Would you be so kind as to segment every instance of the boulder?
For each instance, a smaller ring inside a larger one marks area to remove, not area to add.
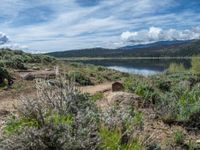
[[[123,84],[119,82],[116,82],[112,84],[112,90],[113,92],[122,91],[124,90],[124,88]]]
[[[126,106],[131,106],[138,107],[142,106],[142,101],[140,97],[134,94],[125,92],[111,92],[113,93],[109,93],[105,95],[104,99],[101,100],[97,102],[97,105],[101,107],[101,108],[105,108],[109,106],[116,105],[120,105],[125,107]]]
[[[31,68],[34,70],[40,70],[40,68],[35,66]]]
[[[35,78],[34,74],[30,73],[27,73],[27,74],[23,76],[23,80],[29,80],[30,81],[35,79]]]
[[[21,74],[22,79],[27,80],[33,80],[37,78],[44,79],[55,79],[56,77],[56,75],[54,71],[35,71],[37,72],[33,72],[25,73]]]
[[[191,85],[191,82],[186,80],[182,81],[179,82],[179,87],[181,87],[183,89],[190,89]]]
[[[6,110],[2,109],[4,110],[0,110],[0,116],[8,116],[6,115],[10,114],[10,112]]]

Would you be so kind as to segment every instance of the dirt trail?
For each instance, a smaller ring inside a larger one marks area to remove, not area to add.
[[[112,87],[112,82],[109,82],[105,83],[93,86],[88,86],[80,87],[80,91],[84,93],[87,93],[94,94],[98,92],[104,92],[102,93],[106,92],[111,91]]]
[[[20,92],[15,89],[12,89],[0,91],[0,110],[7,110],[9,111],[13,109],[13,105],[16,105],[19,100],[20,96],[34,96],[36,92],[33,86],[34,83],[28,83],[32,85],[27,86],[25,90],[21,91]],[[110,82],[106,83],[100,84],[99,85],[91,86],[80,87],[79,90],[84,93],[87,93],[94,94],[98,92],[104,92],[111,91],[111,89],[112,83]]]

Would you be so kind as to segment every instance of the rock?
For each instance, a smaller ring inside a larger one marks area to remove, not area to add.
[[[45,68],[45,71],[51,71],[51,69],[49,68]]]
[[[119,82],[116,82],[112,84],[112,91],[114,92],[119,91],[123,91],[124,89],[124,88],[123,84]]]
[[[35,76],[31,73],[29,73],[23,76],[24,81],[25,80],[29,80],[30,81],[35,79]]]
[[[191,82],[186,80],[182,81],[179,82],[179,87],[183,88],[184,89],[190,89],[191,86]]]
[[[9,114],[10,114],[10,112],[6,110],[0,110],[0,116],[5,116]]]
[[[35,66],[31,68],[34,70],[40,70],[40,68]]]
[[[98,105],[101,107],[105,107],[115,105],[127,106],[131,106],[140,107],[141,106],[141,102],[142,102],[140,97],[134,94],[129,93],[125,92],[111,92],[113,93],[108,93],[103,100],[98,101],[98,102],[97,106]]]
[[[195,141],[197,142],[195,143],[200,144],[200,139]]]
[[[200,83],[197,83],[195,86],[199,88],[200,88]]]
[[[55,79],[56,77],[56,75],[54,71],[40,71],[36,72],[31,72],[24,74],[21,75],[24,80],[33,80],[37,78],[44,79]]]

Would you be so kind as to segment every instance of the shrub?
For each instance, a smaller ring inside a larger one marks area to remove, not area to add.
[[[10,68],[19,69],[26,70],[27,68],[26,67],[21,61],[17,60],[7,60],[9,61],[5,61],[5,66],[9,67]]]
[[[157,102],[156,109],[157,111],[161,117],[161,118],[167,122],[177,122],[181,123],[186,126],[196,128],[200,128],[198,119],[197,115],[198,116],[200,112],[200,101],[199,96],[200,98],[200,87],[197,85],[196,85],[190,89],[182,89],[184,88],[178,86],[174,87],[173,88],[171,92],[167,92],[163,94],[162,93],[161,99],[159,102],[158,104]]]
[[[193,56],[192,59],[191,63],[192,67],[193,68],[191,68],[194,73],[200,73],[200,57],[197,57]]]
[[[120,147],[121,134],[119,130],[115,129],[113,129],[111,130],[106,127],[101,127],[100,130],[99,134],[100,134],[101,141],[100,146],[103,149],[107,149],[105,148],[109,149],[114,150],[121,148]]]
[[[90,78],[80,72],[76,71],[77,72],[69,72],[68,75],[69,78],[74,80],[74,81],[80,85],[86,86],[87,85],[93,85],[93,84],[90,79]]]
[[[42,63],[47,64],[55,62],[55,59],[51,57],[43,55],[39,55],[29,54],[22,51],[17,50],[5,49],[0,49],[0,58],[4,63],[5,61],[6,66],[11,68],[20,69],[26,69],[25,65],[23,64],[26,63]]]
[[[67,82],[63,80],[58,80],[60,81],[57,86],[53,86],[47,81],[37,80],[37,90],[38,96],[35,98],[25,97],[22,99],[22,103],[17,110],[18,110],[18,114],[11,119],[9,119],[3,129],[4,135],[0,141],[0,148],[8,150],[21,149],[53,149],[57,150],[72,149],[96,149],[99,140],[97,131],[98,127],[98,111],[94,104],[87,95],[81,94],[75,89],[73,85],[66,86]]]
[[[104,95],[102,92],[99,92],[95,93],[95,94],[91,96],[91,100],[95,102],[102,99]]]
[[[0,67],[4,67],[5,64],[4,61],[0,61]]]
[[[168,71],[173,72],[184,72],[186,70],[183,64],[171,63],[168,69]]]
[[[143,117],[142,113],[138,112],[131,107],[127,106],[108,106],[110,107],[104,109],[101,114],[101,123],[102,125],[100,129],[100,147],[104,148],[107,147],[110,149],[125,149],[125,150],[137,148],[141,148],[141,144],[139,142],[135,136],[134,138],[134,132],[137,130],[142,130],[143,126]]]
[[[155,82],[156,85],[155,86],[163,92],[170,91],[171,87],[171,82],[170,81],[166,81],[166,78],[165,80],[163,79],[161,80],[159,79],[155,81],[156,83]]]
[[[118,150],[116,149],[121,150],[141,150],[143,148],[141,142],[140,144],[139,140],[135,139],[130,140],[128,143],[124,144],[120,143],[121,141],[121,137],[123,136],[121,132],[117,129],[113,129],[111,130],[105,127],[102,127],[100,130],[100,134],[101,140],[100,147],[103,149]]]
[[[0,67],[0,86],[2,86],[2,88],[5,84],[5,79],[10,80],[11,78],[10,74],[7,70],[6,68],[2,67]]]
[[[188,144],[187,142],[188,148],[190,150],[196,150],[200,148],[197,144],[197,143],[191,140],[189,140]]]
[[[174,143],[180,145],[184,143],[185,136],[184,135],[181,131],[175,131],[173,134],[173,139]]]
[[[144,105],[146,106],[147,104],[147,106],[152,103],[154,103],[158,100],[159,96],[156,90],[151,81],[152,80],[150,80],[146,78],[138,77],[139,78],[134,78],[130,77],[132,78],[127,78],[124,83],[125,90],[131,92],[132,92],[142,97],[144,101]]]

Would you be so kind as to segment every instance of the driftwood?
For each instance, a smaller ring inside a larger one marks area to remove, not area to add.
[[[22,79],[27,80],[33,80],[37,78],[46,79],[55,79],[56,78],[56,74],[55,71],[41,71],[37,72],[32,72],[21,74]]]

